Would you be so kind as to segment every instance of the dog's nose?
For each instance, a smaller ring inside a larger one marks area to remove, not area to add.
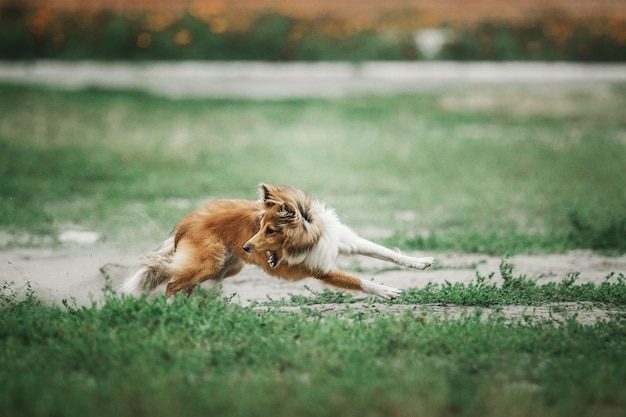
[[[249,242],[248,242],[243,246],[243,250],[247,253],[252,253],[251,247]]]

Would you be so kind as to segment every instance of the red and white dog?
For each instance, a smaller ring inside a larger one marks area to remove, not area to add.
[[[362,291],[386,299],[395,299],[401,294],[401,290],[360,279],[335,269],[335,261],[339,255],[363,255],[392,262],[408,268],[425,269],[433,263],[433,257],[416,258],[403,255],[362,238],[342,223],[333,210],[314,200],[306,193],[298,189],[260,184],[260,200],[214,200],[198,208],[184,217],[176,226],[171,237],[164,241],[156,251],[143,258],[139,267],[120,288],[122,292],[137,295],[140,291],[150,290],[167,281],[166,296],[171,297],[181,290],[188,293],[199,283],[209,280],[218,282],[241,271],[245,263],[258,265],[271,275],[292,281],[313,277],[325,283],[342,289]]]

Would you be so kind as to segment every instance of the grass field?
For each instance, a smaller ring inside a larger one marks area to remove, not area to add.
[[[503,256],[507,253],[550,253],[587,247],[617,255],[626,252],[626,130],[624,86],[535,89],[458,89],[411,95],[277,101],[164,99],[135,92],[93,90],[72,92],[0,84],[0,230],[9,245],[54,245],[56,234],[68,227],[82,226],[103,233],[108,244],[124,248],[153,247],[167,235],[178,218],[202,201],[217,197],[254,198],[260,181],[300,186],[336,208],[345,222],[360,230],[381,233],[377,240],[409,250],[482,252]],[[475,283],[434,285],[406,291],[397,303],[474,306],[460,320],[410,311],[395,315],[378,309],[351,311],[352,297],[330,292],[266,303],[262,312],[201,291],[167,306],[163,298],[137,300],[117,296],[111,289],[101,304],[79,308],[71,299],[62,306],[48,306],[31,295],[24,298],[6,276],[0,288],[0,416],[160,416],[187,415],[254,416],[620,416],[626,414],[626,281],[622,272],[600,284],[576,285],[574,273],[561,282],[541,285],[517,276],[504,260],[500,267],[502,286],[478,275]],[[584,326],[576,320],[536,320],[530,315],[511,321],[498,310],[506,305],[547,306],[558,314],[560,303],[575,303],[581,309],[602,306],[613,312],[607,320]],[[309,306],[321,303],[342,303],[347,309],[339,314],[325,314]],[[285,304],[299,307],[297,314],[281,311]]]
[[[394,315],[378,311],[344,313],[327,315],[308,308],[304,299],[299,314],[274,311],[258,312],[200,292],[189,298],[180,297],[169,307],[161,297],[151,301],[110,296],[102,306],[78,308],[67,302],[65,307],[45,307],[31,297],[17,302],[10,286],[5,286],[0,297],[0,412],[4,416],[158,416],[187,415],[260,416],[503,416],[620,416],[626,409],[626,367],[622,357],[626,347],[626,317],[623,312],[589,327],[575,321],[507,321],[497,312],[485,317],[478,310],[459,319],[436,318],[427,313]],[[579,291],[564,285],[536,291],[537,302],[554,299],[586,300],[612,293],[612,305],[625,305],[626,285],[622,276],[619,282]],[[441,293],[441,302],[454,302],[470,293],[479,300],[489,294],[488,286],[468,288],[458,285]]]
[[[626,89],[622,86],[587,88],[450,90],[417,95],[354,97],[328,100],[310,99],[267,102],[243,100],[170,100],[132,92],[81,91],[69,92],[0,85],[0,228],[10,234],[53,235],[69,224],[99,230],[114,244],[161,241],[179,217],[204,200],[216,197],[256,197],[256,184],[262,181],[300,186],[336,208],[344,221],[358,229],[374,227],[390,235],[384,243],[404,248],[434,251],[456,250],[500,255],[521,252],[555,252],[582,247],[618,253],[626,251],[626,141]]]

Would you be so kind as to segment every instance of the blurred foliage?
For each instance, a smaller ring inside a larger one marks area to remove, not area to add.
[[[416,11],[409,11],[400,16],[396,14],[384,14],[368,21],[343,16],[290,14],[286,11],[246,12],[237,13],[199,9],[120,12],[92,9],[71,12],[47,8],[30,8],[18,2],[0,7],[0,59],[33,59],[164,60],[189,59],[224,60],[312,61],[323,60],[412,60],[424,57],[414,39],[416,32],[427,27],[437,27],[446,33],[446,41],[440,52],[431,58],[457,60],[552,60],[613,62],[626,60],[626,21],[621,16],[580,18],[560,12],[547,12],[538,17],[506,21],[487,20],[469,23],[426,22],[425,17]]]
[[[486,22],[460,30],[455,34],[454,39],[446,44],[440,58],[461,60],[548,60],[616,62],[626,60],[626,21],[600,19],[587,21],[568,17],[564,15],[555,15],[518,24],[511,24],[507,22]]]

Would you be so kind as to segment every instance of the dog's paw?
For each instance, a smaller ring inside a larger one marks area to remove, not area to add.
[[[368,281],[363,281],[362,285],[364,292],[375,295],[386,300],[392,300],[398,298],[402,294],[402,290],[392,287],[390,287]]]
[[[423,270],[431,266],[434,262],[434,258],[430,257],[426,257],[422,258],[408,258],[406,263],[405,265],[410,268]]]
[[[425,257],[423,258],[419,258],[420,261],[425,265],[424,268],[425,269],[431,266],[435,261],[433,257]]]
[[[393,287],[383,286],[382,287],[382,284],[380,289],[375,295],[386,300],[392,300],[396,299],[400,297],[402,293],[402,290]]]

